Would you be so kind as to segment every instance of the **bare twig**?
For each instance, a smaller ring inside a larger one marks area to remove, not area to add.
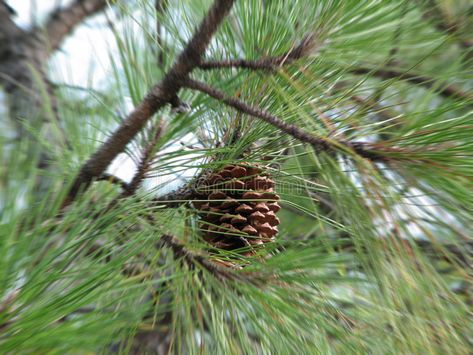
[[[49,46],[49,51],[53,51],[59,48],[65,37],[71,33],[75,29],[78,24],[82,23],[85,18],[95,14],[104,9],[107,4],[107,0],[76,0],[66,7],[56,9],[50,16],[45,26],[45,30]]]
[[[229,97],[224,93],[201,82],[190,79],[184,84],[188,88],[202,92],[234,108],[239,111],[262,120],[278,128],[282,131],[303,142],[311,144],[316,151],[329,151],[335,149],[335,144],[331,141],[322,137],[314,135],[292,124],[287,123],[266,111],[259,108],[253,107],[234,97]],[[337,144],[346,148],[351,149],[361,156],[374,161],[385,161],[386,157],[368,149],[366,143],[354,142],[344,142],[338,141]]]
[[[157,143],[161,137],[164,129],[164,121],[160,121],[160,122],[153,137],[146,148],[144,150],[139,164],[136,172],[131,181],[128,185],[128,188],[124,190],[121,197],[130,196],[135,193],[144,180],[149,169],[151,165],[153,157],[154,149]]]
[[[65,205],[74,199],[81,189],[87,187],[94,178],[101,175],[117,155],[124,151],[126,146],[145,125],[153,115],[175,97],[189,74],[200,62],[201,58],[213,35],[230,10],[235,0],[216,0],[204,18],[194,35],[163,80],[151,89],[143,100],[128,116],[111,136],[90,158],[81,168],[70,189]]]
[[[106,173],[105,173],[96,179],[96,181],[107,181],[113,184],[119,185],[123,190],[128,190],[129,186],[129,184],[125,181],[118,177],[114,175]]]
[[[473,102],[473,94],[469,92],[463,91],[459,88],[451,84],[441,84],[440,86],[436,79],[422,75],[418,75],[406,72],[396,71],[398,70],[380,69],[376,69],[361,67],[350,70],[350,72],[357,75],[370,75],[381,79],[382,80],[397,79],[421,86],[427,89],[438,86],[436,90],[439,94],[445,97]]]
[[[165,204],[169,208],[173,208],[181,206],[181,205],[197,198],[198,198],[198,194],[195,190],[188,186],[183,187],[171,192],[159,197],[154,198],[152,202],[154,206],[155,205],[160,205]]]
[[[240,59],[235,59],[216,61],[207,61],[199,64],[199,68],[205,70],[229,68],[236,68],[256,70],[274,70],[281,66],[290,64],[299,59],[307,55],[314,50],[315,44],[315,35],[311,34],[304,37],[300,44],[296,46],[283,55],[277,56],[266,57],[254,60]]]

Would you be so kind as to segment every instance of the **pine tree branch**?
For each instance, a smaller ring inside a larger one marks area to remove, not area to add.
[[[439,259],[450,263],[455,262],[459,264],[464,267],[473,268],[473,242],[468,242],[462,243],[460,246],[453,244],[433,243],[428,240],[422,240],[418,239],[414,241],[417,247],[421,250],[428,255],[433,256]],[[447,253],[441,252],[446,251]]]
[[[397,70],[381,69],[375,69],[363,67],[350,70],[351,73],[357,75],[370,75],[378,78],[384,80],[396,79],[408,82],[412,84],[418,85],[427,89],[430,89],[438,85],[438,81],[431,77],[403,72]],[[441,84],[436,90],[440,95],[449,98],[467,101],[468,102],[473,102],[473,94],[465,91],[451,84]]]
[[[45,26],[45,30],[49,47],[49,51],[51,52],[59,48],[63,41],[79,24],[83,22],[85,18],[95,14],[103,10],[107,5],[107,0],[76,0],[66,7],[61,7],[52,12]]]
[[[259,70],[275,70],[279,67],[290,64],[299,59],[304,57],[313,51],[315,47],[315,34],[311,34],[304,37],[301,43],[282,55],[271,57],[266,57],[254,60],[244,59],[234,59],[203,62],[199,64],[199,68],[205,70],[232,68]]]
[[[96,179],[96,181],[105,181],[109,182],[113,184],[119,185],[123,190],[128,190],[129,188],[129,184],[125,181],[118,177],[111,174],[105,173]]]
[[[153,137],[146,148],[144,150],[139,164],[136,172],[131,181],[128,185],[128,188],[123,191],[121,197],[132,196],[140,186],[145,178],[148,171],[151,165],[153,157],[154,149],[157,143],[161,137],[164,130],[164,121],[160,121]]]
[[[284,65],[288,65],[312,52],[315,47],[315,34],[311,34],[304,37],[300,44],[296,46],[284,54],[277,56],[266,57],[254,60],[240,59],[234,59],[215,61],[207,61],[199,64],[199,68],[205,70],[231,68],[235,68],[255,70],[274,70]]]
[[[389,127],[394,128],[402,126],[402,122],[400,119],[400,114],[394,111],[389,107],[383,105],[375,98],[370,97],[364,98],[357,95],[350,96],[350,100],[357,104],[361,109],[373,114],[377,117],[377,121],[381,123],[381,128],[383,129]],[[379,140],[389,140],[391,137],[391,133],[384,131],[379,132]]]
[[[4,46],[7,45],[9,41],[15,40],[15,38],[23,33],[22,29],[16,25],[12,18],[15,14],[12,8],[2,0],[0,0],[0,58],[1,58]]]
[[[202,92],[247,115],[258,118],[275,127],[295,138],[303,142],[311,144],[316,151],[330,151],[335,148],[335,144],[328,140],[322,137],[316,136],[300,128],[295,125],[286,123],[282,120],[266,111],[256,107],[251,106],[240,100],[234,97],[230,97],[220,91],[201,82],[190,79],[185,82],[185,86],[190,89],[196,90]],[[337,141],[337,145],[353,150],[359,155],[373,161],[386,161],[386,157],[381,155],[376,152],[367,149],[367,144],[359,142],[351,142]]]
[[[70,189],[64,205],[68,204],[74,199],[81,189],[88,187],[95,177],[100,176],[114,159],[125,150],[126,146],[145,125],[157,111],[175,98],[189,74],[200,62],[203,54],[209,44],[212,37],[232,7],[235,0],[215,0],[194,35],[176,61],[173,66],[160,83],[154,86],[148,93],[143,100],[128,116],[111,136],[90,158],[81,168]]]
[[[175,208],[180,206],[194,199],[198,198],[197,191],[188,186],[183,187],[171,192],[159,197],[154,198],[152,201],[152,206],[165,204],[166,208]]]

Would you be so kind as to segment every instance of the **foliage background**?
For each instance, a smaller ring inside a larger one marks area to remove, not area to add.
[[[313,45],[309,55],[274,71],[237,69],[197,70],[191,76],[263,109],[329,142],[334,149],[318,150],[249,115],[238,112],[219,101],[192,90],[183,90],[179,97],[191,108],[182,114],[170,108],[159,111],[125,151],[137,167],[152,141],[150,166],[142,187],[132,196],[123,197],[120,186],[99,180],[65,210],[61,209],[71,183],[80,166],[118,126],[131,106],[137,106],[153,84],[163,77],[185,45],[212,1],[168,1],[164,12],[157,12],[153,3],[146,1],[113,4],[105,11],[119,51],[109,53],[113,68],[100,92],[93,87],[59,87],[56,92],[61,121],[57,121],[45,108],[54,141],[47,139],[24,119],[22,123],[51,159],[49,170],[37,169],[27,139],[12,142],[3,134],[0,155],[5,160],[0,171],[0,350],[5,353],[121,352],[190,353],[469,353],[471,349],[471,276],[473,188],[472,43],[472,9],[467,1],[323,1],[237,1],[206,52],[206,59],[256,58],[285,54],[310,33]],[[158,200],[177,187],[184,186],[206,169],[214,169],[233,161],[265,164],[274,175],[282,206],[279,239],[253,258],[209,249],[199,236],[195,212],[186,198],[172,204]],[[370,143],[383,160],[370,160],[341,145],[342,141]],[[244,265],[241,270],[209,267],[217,257]],[[38,176],[48,177],[48,193],[38,194],[35,186]],[[172,244],[163,239],[165,235],[173,235]],[[161,38],[156,37],[156,24],[161,28]],[[158,126],[163,131],[154,142]]]

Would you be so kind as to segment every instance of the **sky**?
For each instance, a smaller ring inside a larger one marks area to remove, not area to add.
[[[93,86],[99,86],[101,81],[105,79],[107,75],[107,71],[110,70],[109,51],[115,49],[113,35],[105,26],[105,18],[102,14],[91,18],[81,25],[67,38],[62,47],[54,56],[51,61],[51,67],[55,69],[51,72],[52,78],[71,85],[86,86],[90,77],[93,78]],[[14,20],[17,24],[26,29],[31,27],[33,21],[43,23],[50,12],[59,4],[68,5],[72,0],[10,0],[6,2],[18,13]]]
[[[112,65],[110,59],[110,53],[117,53],[118,51],[113,33],[109,29],[106,24],[106,18],[102,13],[88,19],[76,29],[65,41],[60,50],[56,52],[50,61],[50,77],[53,82],[98,90],[103,89],[106,82],[112,71]],[[44,23],[49,13],[60,4],[65,7],[73,0],[7,0],[7,3],[18,13],[14,19],[17,24],[23,28],[28,29],[34,21]],[[131,180],[135,171],[135,164],[126,154],[120,154],[107,171],[127,181]],[[145,187],[151,188],[162,184],[167,183],[163,193],[181,186],[183,179],[187,180],[195,173],[195,169],[186,169],[184,176],[172,175],[153,178],[146,181]],[[162,154],[182,149],[181,145],[177,143],[164,150]],[[187,136],[182,138],[185,143],[190,143],[193,137]],[[130,104],[128,108],[130,112],[133,108],[130,98]]]

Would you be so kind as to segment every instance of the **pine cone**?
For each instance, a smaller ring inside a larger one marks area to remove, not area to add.
[[[233,250],[245,247],[251,248],[245,255],[253,254],[255,248],[268,242],[273,241],[278,232],[279,219],[274,215],[281,209],[278,203],[279,197],[273,190],[275,182],[259,167],[246,165],[228,165],[221,170],[210,174],[199,188],[202,201],[194,202],[194,206],[199,210],[200,220],[199,224],[205,240],[214,247],[226,250]]]

